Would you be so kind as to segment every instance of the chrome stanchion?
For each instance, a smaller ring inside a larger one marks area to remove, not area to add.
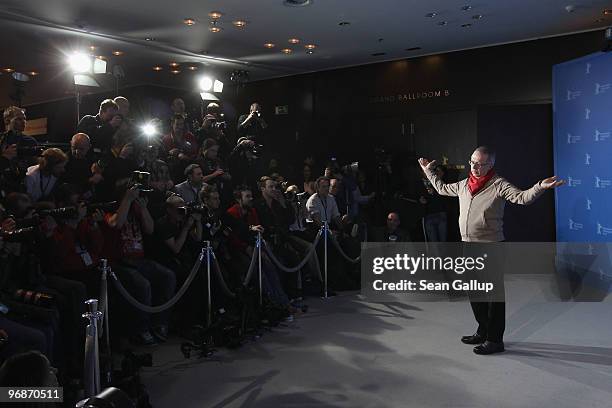
[[[210,241],[205,241],[206,247],[201,250],[206,251],[207,273],[207,288],[208,298],[207,323],[207,327],[210,327],[212,324],[212,309],[211,286],[211,250]]]
[[[85,302],[87,312],[82,315],[84,318],[88,319],[89,323],[86,329],[86,336],[85,357],[84,372],[85,392],[87,397],[96,395],[101,391],[100,378],[99,350],[98,337],[98,323],[103,314],[98,309],[98,299],[90,299]]]
[[[104,289],[103,294],[104,298],[102,299],[105,309],[103,313],[104,324],[103,331],[106,351],[108,360],[108,364],[106,368],[105,376],[106,384],[110,384],[112,381],[112,360],[109,329],[109,314],[108,293],[108,281],[107,277],[109,273],[112,273],[111,269],[108,265],[107,259],[101,259],[102,268],[101,271],[101,284]]]
[[[262,274],[262,259],[261,255],[262,239],[261,232],[259,232],[258,231],[256,244],[258,252],[258,269],[259,291],[259,305],[262,306],[263,304],[263,297]]]
[[[324,237],[324,298],[327,299],[328,297],[328,222],[324,221],[323,229]]]

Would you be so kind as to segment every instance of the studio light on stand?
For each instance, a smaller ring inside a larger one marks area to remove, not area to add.
[[[200,94],[202,101],[219,101],[218,96],[214,93],[222,93],[224,84],[220,81],[212,78],[208,76],[205,76],[200,78],[198,82],[198,87],[200,91]]]
[[[80,108],[81,98],[79,86],[98,87],[101,85],[94,79],[94,74],[106,74],[106,61],[96,57],[79,52],[76,52],[68,56],[67,62],[73,74],[73,82],[75,87],[76,105],[77,116],[76,120],[78,125],[80,118]]]

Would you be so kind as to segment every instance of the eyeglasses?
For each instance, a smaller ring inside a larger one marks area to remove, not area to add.
[[[477,168],[487,166],[491,164],[488,162],[482,163],[474,162],[470,160],[469,163],[470,166]]]

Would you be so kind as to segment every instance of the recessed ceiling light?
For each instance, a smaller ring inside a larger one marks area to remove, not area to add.
[[[289,54],[292,53],[292,49],[286,48],[282,49],[281,52],[285,54]]]
[[[213,11],[209,13],[209,17],[213,19],[218,19],[224,14],[218,11]]]
[[[155,71],[161,71],[164,69],[160,66],[154,66],[153,69]]]
[[[35,71],[32,71],[28,72],[28,75],[32,76],[36,76],[40,74],[39,73]]]
[[[387,54],[384,52],[377,52],[379,53],[374,53],[370,55],[372,56],[383,56]]]
[[[178,74],[182,71],[178,70],[171,70],[170,72],[173,74]]]
[[[287,41],[290,43],[293,44],[297,44],[301,41],[297,38],[291,38]]]
[[[419,50],[422,48],[420,47],[413,47],[405,49],[405,51],[414,51]]]
[[[232,22],[233,25],[238,28],[244,28],[247,24],[247,22],[243,20],[237,20]]]
[[[106,57],[101,55],[97,55],[99,56],[96,56],[96,58],[102,60],[106,60]]]
[[[472,27],[472,24],[471,23],[465,23],[467,24],[463,24],[460,26],[464,28],[468,28]]]
[[[475,14],[477,15],[473,15],[472,18],[472,19],[477,20],[484,18],[483,17],[483,15],[479,14]]]
[[[95,51],[96,47],[92,45],[92,46],[89,47],[90,51]]]
[[[305,47],[308,50],[314,50],[317,46],[314,44],[306,44]]]
[[[446,21],[441,21],[437,23],[439,26],[445,26],[449,23]]]
[[[155,39],[151,37],[147,37],[146,36],[145,41],[152,41]]]
[[[211,26],[209,29],[211,32],[216,33],[220,32],[222,29],[219,27],[215,26]]]
[[[275,46],[275,44],[271,43],[265,43],[264,46],[265,47],[269,49],[274,48]]]
[[[194,66],[192,65],[187,67],[190,71],[194,71],[198,69],[197,66]]]
[[[124,54],[124,52],[122,51],[116,50],[111,53],[116,56],[120,56]]]
[[[196,24],[196,20],[192,18],[185,18],[183,22],[188,26],[192,26]]]
[[[603,12],[604,15],[612,15],[612,9],[604,9]]]
[[[315,50],[309,49],[305,52],[308,54],[312,54],[315,52],[313,51]]]
[[[461,10],[464,11],[468,11],[472,9],[472,6],[470,5],[463,5],[465,6],[461,7]]]
[[[9,67],[5,68],[2,69],[2,70],[7,73],[15,72],[14,71],[14,69]]]
[[[340,21],[338,25],[341,26],[349,26],[351,23],[347,21],[342,21],[341,23]]]
[[[177,67],[180,65],[176,62],[171,62],[169,65],[172,67]]]
[[[437,16],[438,13],[436,12],[432,12],[428,13],[424,16],[428,18],[432,18],[436,16]]]
[[[283,3],[284,5],[292,7],[301,7],[306,6],[312,4],[312,0],[284,0]]]

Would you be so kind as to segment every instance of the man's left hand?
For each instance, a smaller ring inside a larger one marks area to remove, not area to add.
[[[553,176],[545,179],[540,182],[541,187],[545,189],[552,189],[560,186],[566,183],[565,182],[565,181],[560,179],[559,180],[557,176]]]

